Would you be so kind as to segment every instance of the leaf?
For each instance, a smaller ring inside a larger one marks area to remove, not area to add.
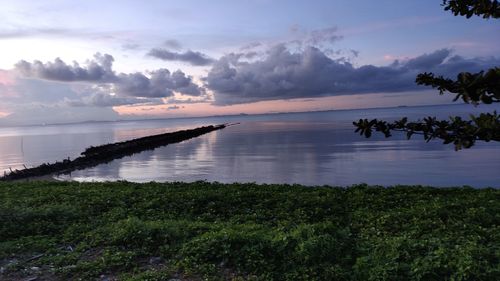
[[[414,133],[413,131],[408,131],[406,135],[407,135],[407,139],[410,139],[411,137]]]
[[[372,134],[372,132],[371,128],[367,128],[364,133],[366,138],[370,138]]]

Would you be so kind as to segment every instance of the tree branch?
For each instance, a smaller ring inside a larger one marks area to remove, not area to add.
[[[444,10],[452,12],[456,17],[457,15],[466,16],[467,19],[473,16],[471,15],[481,16],[484,18],[500,18],[500,6],[497,0],[443,0],[442,6],[444,6]]]
[[[476,141],[500,141],[500,116],[496,111],[492,113],[482,113],[478,116],[470,115],[470,120],[464,120],[460,117],[450,117],[450,121],[444,120],[437,120],[436,117],[429,117],[410,123],[406,117],[392,123],[385,121],[374,119],[370,120],[366,119],[361,119],[357,122],[352,122],[357,128],[355,131],[368,138],[371,137],[373,131],[379,132],[388,137],[392,136],[391,131],[400,131],[405,132],[408,140],[415,134],[422,135],[427,142],[433,139],[442,139],[444,144],[454,143],[456,150],[472,147]]]
[[[441,76],[436,76],[432,73],[427,73],[419,74],[416,79],[416,84],[430,86],[438,89],[441,95],[447,92],[456,94],[454,101],[458,100],[460,98],[466,103],[478,104],[481,103],[489,104],[497,102],[500,102],[500,67],[496,67],[488,70],[486,73],[483,71],[474,74],[467,72],[463,72],[457,75],[457,80],[448,79]]]

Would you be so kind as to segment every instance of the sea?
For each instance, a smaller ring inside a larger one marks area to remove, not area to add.
[[[478,142],[473,148],[456,151],[453,145],[444,145],[439,139],[427,142],[417,135],[408,141],[402,133],[389,138],[377,134],[368,139],[356,133],[352,122],[364,118],[377,118],[391,121],[407,115],[412,120],[429,116],[447,118],[451,115],[465,116],[483,111],[500,110],[500,106],[492,107],[457,104],[428,106],[363,109],[297,113],[282,113],[209,117],[105,122],[91,122],[71,124],[9,127],[0,128],[0,170],[7,174],[11,169],[20,169],[78,157],[87,147],[202,126],[229,123],[238,123],[221,130],[215,131],[190,140],[146,151],[83,170],[75,171],[70,174],[56,176],[55,180],[92,181],[108,181],[123,180],[137,182],[209,181],[227,183],[240,182],[301,184],[312,186],[347,186],[363,183],[386,186],[401,185],[425,185],[441,187],[468,186],[477,188],[500,187],[500,142]]]

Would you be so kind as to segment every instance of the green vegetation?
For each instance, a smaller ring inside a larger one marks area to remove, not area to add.
[[[361,185],[348,188],[306,187],[295,185],[224,184],[201,182],[189,183],[157,183],[139,184],[123,182],[107,183],[30,182],[26,183],[0,183],[0,280],[27,280],[35,276],[42,280],[301,280],[496,280],[500,274],[500,190],[493,189],[409,187],[405,186],[386,188]]]

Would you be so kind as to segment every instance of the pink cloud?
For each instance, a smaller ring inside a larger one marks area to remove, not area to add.
[[[4,98],[9,97],[17,97],[18,95],[16,91],[15,90],[16,83],[16,79],[14,75],[10,72],[6,70],[1,70],[0,68],[0,97]]]

